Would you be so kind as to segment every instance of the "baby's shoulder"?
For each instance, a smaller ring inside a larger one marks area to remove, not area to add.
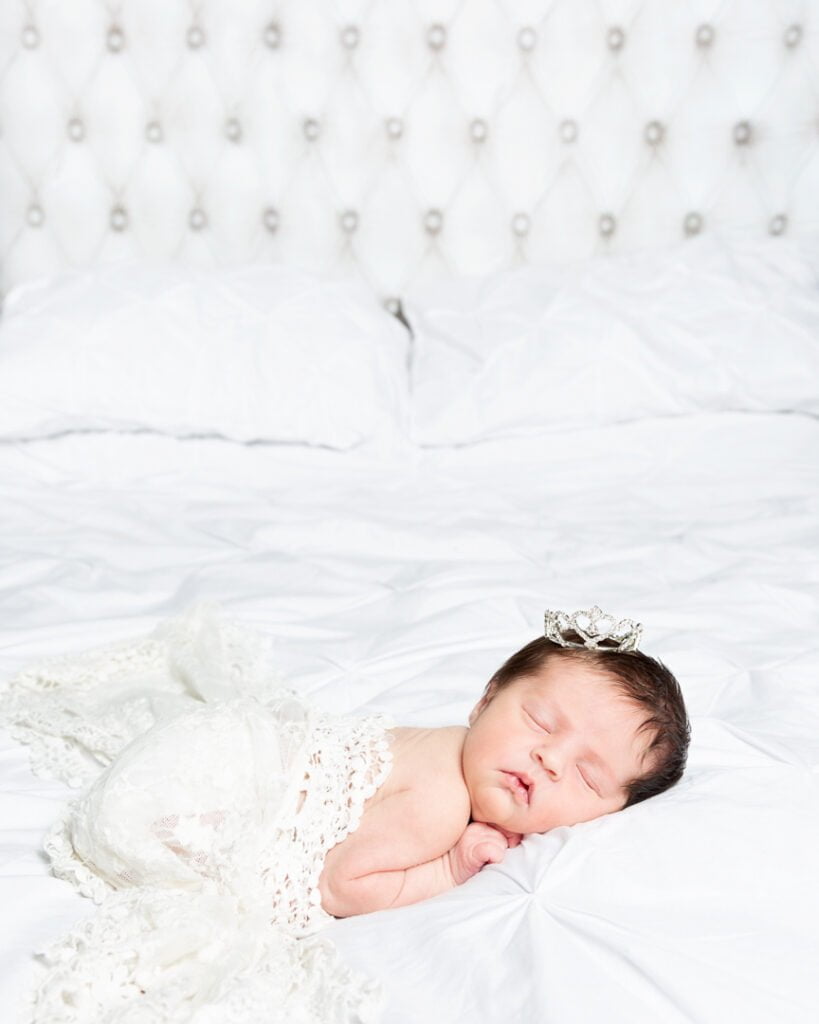
[[[466,727],[452,726],[434,728],[412,727],[398,727],[388,730],[390,745],[396,767],[401,770],[406,766],[411,766],[414,770],[437,771],[443,768],[448,771],[456,771],[462,778],[462,752],[467,731]]]
[[[439,813],[445,810],[455,816],[469,817],[469,797],[462,770],[462,751],[467,728],[458,726],[437,728],[396,728],[389,731],[393,763],[384,796],[401,791],[416,792],[422,800],[434,795],[434,805]]]

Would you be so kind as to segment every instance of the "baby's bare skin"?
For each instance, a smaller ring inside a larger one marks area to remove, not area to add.
[[[449,868],[447,853],[459,842],[470,820],[470,802],[460,765],[466,727],[449,727],[435,729],[397,728],[390,731],[393,760],[390,776],[366,803],[358,829],[328,852],[320,881],[323,907],[334,916],[343,916],[412,903],[458,885]]]
[[[322,904],[330,914],[341,917],[412,903],[439,894],[467,880],[487,863],[496,863],[526,835],[597,818],[624,806],[626,782],[644,772],[643,757],[648,738],[638,731],[643,719],[640,710],[620,696],[609,678],[576,663],[551,660],[534,675],[521,677],[499,691],[489,690],[472,711],[469,727],[398,728],[391,731],[393,767],[386,781],[366,804],[358,828],[328,853],[320,880]]]

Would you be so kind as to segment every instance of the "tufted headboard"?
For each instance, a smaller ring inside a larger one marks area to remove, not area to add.
[[[3,0],[0,9],[0,288],[61,269],[127,258],[209,264],[286,260],[313,270],[360,273],[389,307],[418,278],[491,272],[522,262],[574,259],[604,248],[629,249],[662,244],[701,232],[798,233],[819,230],[819,0],[128,0]]]

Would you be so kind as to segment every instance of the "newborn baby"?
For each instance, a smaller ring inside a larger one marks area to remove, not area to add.
[[[393,729],[393,769],[382,786],[367,802],[359,827],[327,853],[320,881],[322,906],[339,917],[408,904],[433,896],[467,880],[489,862],[497,862],[526,835],[586,821],[623,808],[669,788],[682,776],[690,734],[682,693],[673,675],[660,662],[636,650],[640,629],[628,620],[617,624],[595,607],[587,613],[546,613],[546,633],[509,658],[493,677],[469,718],[469,727]]]
[[[52,827],[44,843],[53,871],[101,906],[49,949],[29,1019],[34,1023],[96,1024],[130,1011],[155,1024],[176,1024],[241,1005],[242,1020],[263,1019],[277,1006],[280,1019],[311,1019],[309,1007],[334,1005],[337,1020],[361,1020],[369,990],[322,943],[318,932],[329,919],[414,903],[462,883],[529,834],[593,819],[661,792],[681,778],[690,731],[679,685],[663,664],[635,650],[641,629],[629,620],[616,622],[596,608],[571,615],[547,612],[545,634],[508,659],[492,678],[465,726],[389,729],[381,717],[324,714],[294,692],[280,689],[253,635],[200,610],[158,628],[152,636],[21,672],[0,701],[0,716],[65,778],[84,773],[89,784]]]

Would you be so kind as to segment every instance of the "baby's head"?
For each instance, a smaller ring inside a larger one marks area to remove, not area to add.
[[[472,714],[463,757],[464,775],[471,795],[473,818],[524,834],[585,821],[639,802],[667,790],[681,778],[687,757],[690,728],[680,687],[672,673],[659,661],[636,650],[619,650],[605,642],[593,648],[565,644],[582,644],[583,638],[572,630],[563,630],[560,643],[546,637],[536,639],[508,658],[492,677]]]

